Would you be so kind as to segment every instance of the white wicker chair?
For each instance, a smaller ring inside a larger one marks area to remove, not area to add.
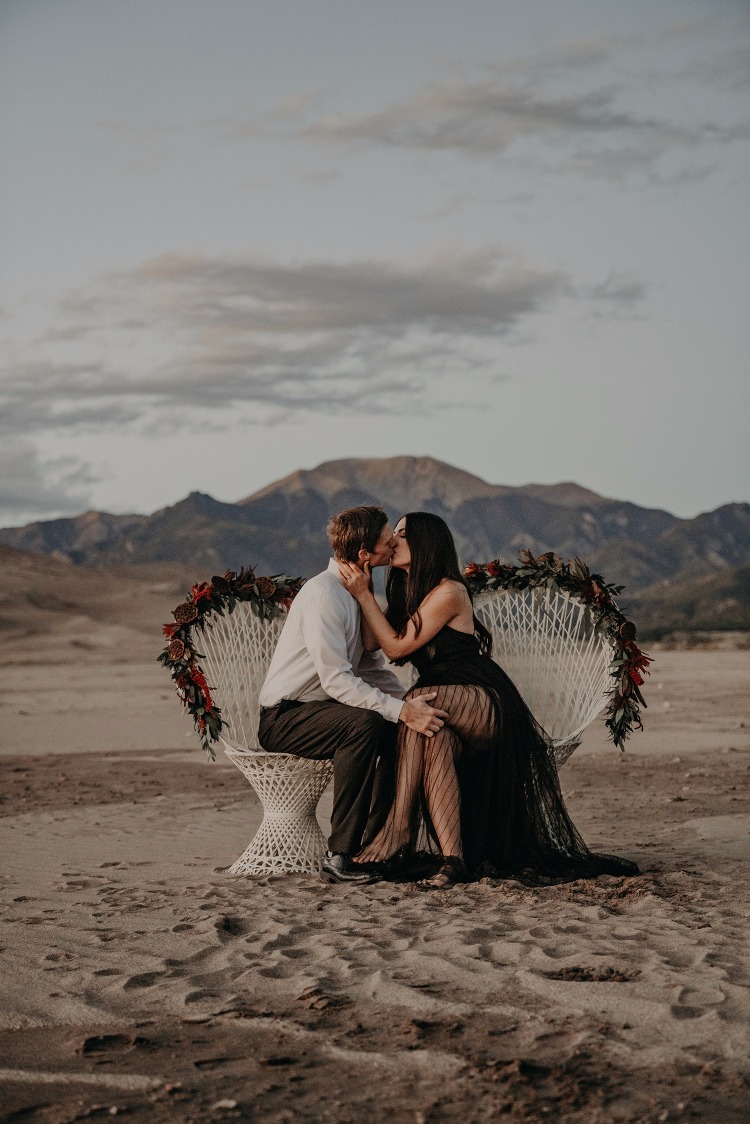
[[[503,590],[482,593],[475,600],[475,613],[493,636],[493,657],[513,680],[536,719],[547,735],[558,767],[565,763],[580,743],[578,737],[603,708],[610,679],[611,647],[606,637],[594,629],[590,612],[579,599],[564,592],[547,588],[521,591]]]
[[[315,815],[318,802],[333,773],[333,762],[309,760],[286,754],[268,753],[257,748],[259,709],[258,695],[285,619],[262,620],[247,603],[238,603],[232,613],[224,616],[211,615],[203,633],[196,636],[196,645],[205,658],[201,661],[214,697],[229,725],[227,733],[220,735],[226,754],[256,790],[264,810],[264,817],[259,829],[244,852],[229,869],[230,874],[262,874],[286,872],[318,872],[326,843]]]

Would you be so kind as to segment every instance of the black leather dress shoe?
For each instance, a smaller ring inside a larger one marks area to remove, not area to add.
[[[352,862],[348,855],[341,853],[326,852],[321,865],[321,876],[327,883],[340,883],[363,884],[375,882],[380,880],[378,875],[363,869]]]

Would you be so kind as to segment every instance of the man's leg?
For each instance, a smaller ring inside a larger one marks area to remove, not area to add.
[[[331,852],[349,855],[359,850],[369,815],[378,759],[382,755],[385,763],[390,754],[396,727],[376,712],[332,701],[281,704],[281,706],[262,710],[259,732],[259,742],[268,752],[282,752],[313,759],[334,759],[334,794],[329,845]]]

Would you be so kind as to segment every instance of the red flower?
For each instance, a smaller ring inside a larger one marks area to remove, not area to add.
[[[496,577],[500,575],[501,571],[501,567],[498,560],[494,560],[489,562],[485,568],[487,573],[490,577]]]
[[[192,601],[197,606],[201,600],[210,600],[212,593],[212,588],[210,583],[204,582],[193,586],[191,592]]]
[[[468,577],[472,577],[482,572],[482,567],[477,564],[472,562],[466,565],[464,569],[464,574]]]
[[[628,674],[630,678],[635,684],[640,685],[644,685],[644,680],[639,671],[633,666],[628,668]]]
[[[164,636],[171,639],[180,626],[176,623],[169,623],[164,625],[163,626],[162,631]]]
[[[202,693],[204,700],[204,706],[207,712],[213,711],[213,701],[211,697],[210,690],[204,674],[201,669],[197,667],[193,667],[190,674],[193,683]]]

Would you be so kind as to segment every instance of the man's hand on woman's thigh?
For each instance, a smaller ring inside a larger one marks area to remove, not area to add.
[[[448,715],[447,711],[433,707],[429,704],[436,696],[438,692],[434,691],[429,693],[413,696],[405,701],[399,717],[400,721],[416,732],[431,738],[443,725]]]

